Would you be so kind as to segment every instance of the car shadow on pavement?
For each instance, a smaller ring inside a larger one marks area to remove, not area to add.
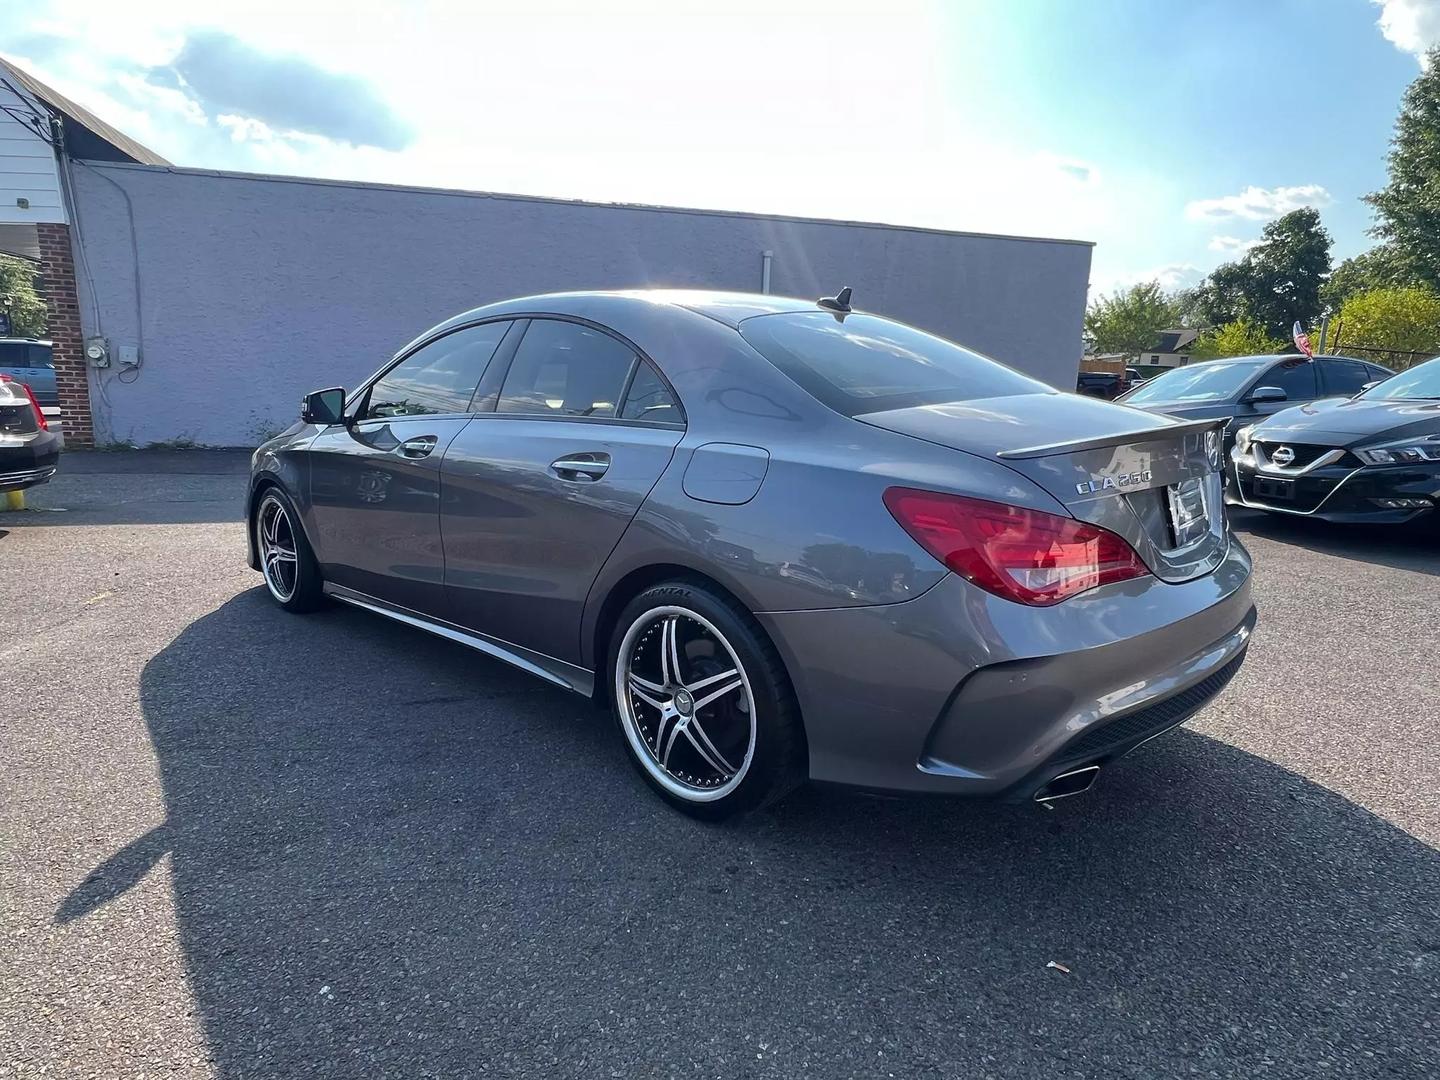
[[[1398,526],[1344,525],[1303,518],[1232,508],[1228,509],[1233,527],[1244,537],[1253,535],[1283,544],[1294,545],[1341,558],[1440,576],[1440,529],[1433,523]]]
[[[1440,1050],[1435,1008],[1440,982],[1440,852],[1337,795],[1261,758],[1183,730],[1114,767],[1089,796],[1043,808],[881,799],[808,788],[771,810],[722,827],[695,824],[655,801],[625,760],[609,721],[589,705],[465,649],[345,608],[298,619],[275,610],[257,587],[192,624],[145,667],[140,692],[165,791],[168,819],[97,867],[59,906],[57,921],[82,919],[129,888],[169,852],[181,947],[218,1076],[736,1076],[1313,1075],[1338,1045],[1348,1056],[1325,1070],[1348,1075],[1419,1075]]]

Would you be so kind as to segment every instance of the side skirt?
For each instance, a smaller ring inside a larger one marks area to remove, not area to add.
[[[581,667],[455,625],[345,587],[326,582],[323,591],[337,600],[378,614],[462,644],[512,665],[562,688],[592,698],[594,691],[594,673]]]

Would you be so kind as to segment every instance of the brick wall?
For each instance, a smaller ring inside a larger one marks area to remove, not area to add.
[[[70,235],[65,224],[40,223],[36,225],[48,313],[49,334],[52,340],[58,394],[65,440],[69,446],[92,446],[95,441],[89,394],[88,375],[84,356]]]

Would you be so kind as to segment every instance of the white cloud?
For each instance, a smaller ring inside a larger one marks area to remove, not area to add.
[[[1294,186],[1280,186],[1268,189],[1250,185],[1238,194],[1190,201],[1185,208],[1185,215],[1189,220],[1212,221],[1239,218],[1258,221],[1272,219],[1304,206],[1319,207],[1333,202],[1330,193],[1321,185],[1310,184]]]
[[[1247,251],[1261,242],[1257,239],[1246,240],[1226,235],[1214,235],[1207,245],[1210,251],[1239,254]]]
[[[1036,163],[1038,167],[1057,174],[1066,180],[1084,185],[1097,185],[1100,181],[1100,171],[1094,164],[1078,159],[1047,153],[1041,153],[1036,156]]]
[[[884,221],[910,225],[1098,240],[1131,236],[1141,221],[1157,229],[1174,210],[1160,178],[1141,170],[1109,173],[1069,145],[1045,146],[991,131],[986,119],[952,107],[940,7],[930,0],[890,0],[882,12],[862,0],[733,0],[722,10],[691,0],[613,0],[603,6],[564,0],[420,0],[375,18],[337,18],[330,4],[275,0],[210,0],[200,14],[188,0],[153,0],[143,20],[95,0],[34,0],[23,8],[0,4],[0,36],[20,64],[178,165],[627,202],[643,202]],[[186,76],[162,77],[198,31],[231,26],[250,52],[299,57],[330,73],[364,78],[415,134],[402,152],[358,144],[247,101],[208,97]],[[395,57],[425,57],[425,63],[397,64]]]
[[[1136,270],[1109,274],[1099,273],[1092,274],[1091,296],[1106,294],[1138,284],[1154,281],[1167,291],[1188,287],[1199,283],[1205,273],[1200,268],[1190,263],[1173,263]]]
[[[1427,50],[1440,42],[1440,0],[1371,0],[1382,8],[1378,21],[1383,36],[1401,50],[1415,56],[1423,67],[1427,66]]]

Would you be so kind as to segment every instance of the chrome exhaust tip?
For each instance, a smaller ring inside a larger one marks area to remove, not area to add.
[[[1091,765],[1065,772],[1054,777],[1035,793],[1034,800],[1041,803],[1047,803],[1056,799],[1081,794],[1091,789],[1100,770],[1099,765]]]

